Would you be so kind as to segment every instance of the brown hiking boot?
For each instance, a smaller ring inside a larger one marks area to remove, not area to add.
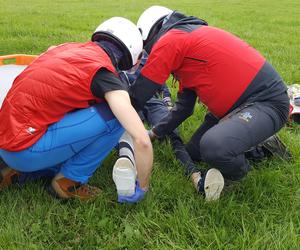
[[[66,178],[63,175],[59,174],[52,180],[49,190],[50,194],[57,198],[63,199],[78,198],[82,200],[87,200],[95,198],[99,195],[101,191],[99,188],[80,183]]]
[[[2,168],[1,167],[0,174],[0,191],[1,191],[6,188],[12,185],[13,184],[18,183],[18,181],[20,174],[19,172],[7,166],[6,166]]]

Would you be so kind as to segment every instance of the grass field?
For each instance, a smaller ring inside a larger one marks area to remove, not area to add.
[[[7,249],[300,249],[300,126],[293,124],[281,130],[280,135],[294,154],[294,163],[287,163],[275,158],[255,164],[247,178],[224,193],[219,202],[207,203],[193,190],[191,183],[186,180],[180,166],[175,160],[169,144],[154,143],[155,159],[151,191],[142,203],[135,205],[121,205],[116,202],[116,193],[111,176],[111,168],[117,156],[112,153],[92,179],[91,183],[103,189],[103,195],[93,202],[83,203],[76,201],[65,203],[52,199],[43,189],[42,183],[30,183],[20,190],[15,186],[0,193],[0,249]],[[212,25],[220,27],[234,33],[255,47],[274,65],[287,84],[300,83],[300,0],[248,0],[200,0],[139,1],[69,0],[0,0],[0,55],[18,53],[37,54],[42,52],[52,45],[70,41],[86,41],[100,22],[112,16],[123,16],[136,21],[142,10],[153,4],[159,4],[204,18]],[[185,142],[189,139],[205,112],[204,107],[197,107],[196,114],[185,122],[180,128]]]

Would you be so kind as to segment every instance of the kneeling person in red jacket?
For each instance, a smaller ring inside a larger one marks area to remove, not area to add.
[[[153,6],[143,12],[138,21],[137,25],[142,33],[145,49],[149,54],[148,60],[130,91],[133,103],[139,109],[168,78],[171,73],[179,83],[179,91],[176,103],[170,114],[159,122],[160,123],[151,130],[152,136],[162,137],[170,133],[193,113],[194,106],[197,99],[207,106],[209,112],[206,116],[204,122],[193,135],[186,148],[193,159],[204,161],[214,168],[205,172],[192,174],[198,190],[213,199],[217,199],[222,191],[224,183],[223,177],[230,180],[241,180],[251,168],[245,157],[245,152],[273,135],[284,126],[287,120],[289,109],[289,100],[286,92],[287,88],[278,74],[260,53],[239,38],[223,30],[210,26],[203,20],[158,6]]]

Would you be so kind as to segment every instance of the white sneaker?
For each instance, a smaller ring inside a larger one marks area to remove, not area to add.
[[[204,195],[206,200],[209,201],[213,201],[218,200],[222,191],[224,187],[224,179],[220,171],[214,168],[212,168],[207,171],[202,172],[199,172],[193,173],[191,177],[193,182],[194,186],[198,192]]]
[[[120,157],[115,163],[113,169],[113,180],[116,186],[118,194],[120,195],[129,196],[133,195],[135,192],[136,175],[137,175],[135,166],[134,165],[129,159],[125,157]]]

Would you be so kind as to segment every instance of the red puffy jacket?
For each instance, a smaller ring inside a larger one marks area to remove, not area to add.
[[[246,43],[237,37],[223,30],[209,26],[201,26],[189,32],[175,28],[170,30],[159,39],[154,45],[150,54],[147,62],[141,72],[142,75],[156,83],[164,84],[171,72],[180,83],[179,90],[185,89],[191,89],[196,93],[202,103],[204,103],[213,114],[220,118],[224,116],[241,96],[265,63],[264,57]]]
[[[75,109],[88,107],[91,102],[100,101],[99,99],[92,95],[90,87],[93,77],[98,70],[103,67],[115,74],[115,69],[108,55],[96,44],[91,41],[86,43],[71,43],[63,44],[49,50],[40,56],[21,73],[15,80],[3,103],[0,113],[0,148],[11,151],[18,151],[27,148],[35,143],[46,131],[49,125],[58,121],[67,113]]]

